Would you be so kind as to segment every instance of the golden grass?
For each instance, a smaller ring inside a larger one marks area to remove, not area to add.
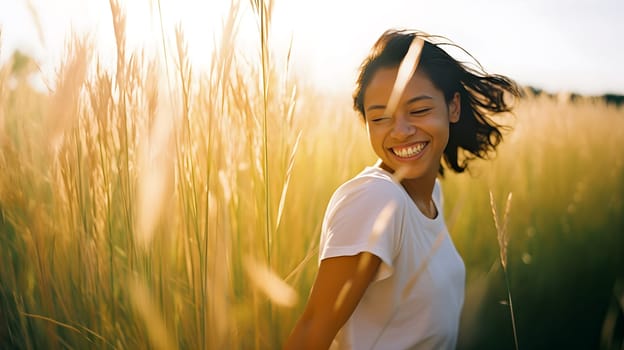
[[[490,204],[498,239],[500,262],[504,273],[508,297],[506,302],[509,304],[512,327],[515,349],[519,350],[518,338],[516,326],[516,320],[514,312],[512,295],[509,283],[507,264],[508,255],[509,233],[508,228],[509,216],[512,200],[512,191],[508,194],[506,202],[505,209],[503,216],[500,218],[497,210],[493,193],[490,190],[489,194],[490,198]]]
[[[224,21],[224,32],[207,73],[192,71],[181,26],[175,30],[176,48],[162,61],[125,49],[125,17],[118,1],[110,1],[117,48],[117,64],[111,70],[103,69],[88,39],[74,38],[68,42],[67,54],[49,94],[37,92],[12,71],[12,61],[0,68],[0,295],[0,345],[22,348],[278,348],[300,313],[316,271],[317,244],[323,212],[330,195],[338,185],[374,161],[363,128],[349,108],[349,100],[324,95],[274,62],[270,39],[271,3],[251,2],[258,20],[259,57],[248,56],[236,44],[238,2]],[[624,125],[623,110],[596,100],[558,101],[540,96],[520,101],[514,133],[510,134],[494,162],[476,164],[475,177],[448,175],[444,185],[452,235],[470,270],[487,271],[498,254],[490,217],[487,193],[514,193],[514,210],[509,219],[509,270],[519,267],[518,251],[533,255],[537,264],[544,255],[527,232],[545,236],[554,221],[571,235],[578,235],[574,225],[609,225],[612,215],[624,212],[621,180],[624,162],[611,152],[622,147]],[[587,207],[598,198],[609,210],[593,211]],[[541,211],[562,214],[546,222]]]

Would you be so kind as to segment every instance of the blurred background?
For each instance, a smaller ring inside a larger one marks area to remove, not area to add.
[[[624,52],[619,41],[624,32],[624,2],[611,0],[463,2],[365,1],[131,1],[25,0],[0,2],[0,310],[0,348],[279,348],[302,310],[316,272],[318,236],[325,206],[336,187],[375,161],[362,124],[352,110],[350,96],[358,66],[378,36],[388,28],[417,29],[447,37],[473,55],[487,72],[509,75],[527,90],[513,115],[495,116],[496,120],[511,127],[493,160],[474,162],[469,173],[448,175],[442,180],[449,231],[467,266],[467,291],[458,347],[462,349],[514,349],[519,349],[624,349],[624,158],[618,153],[624,148]],[[500,265],[501,250],[493,216],[508,226],[507,269]],[[466,53],[451,51],[458,59],[474,62]]]

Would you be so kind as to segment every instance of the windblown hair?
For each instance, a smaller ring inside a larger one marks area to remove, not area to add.
[[[457,91],[460,95],[461,107],[459,122],[450,124],[449,140],[443,155],[446,165],[456,172],[461,173],[468,167],[468,162],[476,158],[487,159],[503,139],[501,131],[503,127],[492,120],[491,115],[498,113],[511,112],[513,107],[505,97],[506,93],[519,98],[522,94],[516,83],[506,76],[486,74],[473,56],[457,45],[449,43],[433,43],[431,40],[445,38],[438,36],[433,36],[420,32],[400,30],[387,30],[375,43],[369,55],[361,64],[355,90],[353,94],[354,108],[364,117],[364,97],[365,91],[377,71],[382,68],[398,67],[407,53],[414,38],[419,37],[425,40],[417,69],[425,74],[437,88],[443,92],[447,105]],[[441,48],[442,45],[451,45],[460,49],[471,57],[479,67],[480,71],[456,60]],[[440,175],[444,175],[444,168],[440,166]]]

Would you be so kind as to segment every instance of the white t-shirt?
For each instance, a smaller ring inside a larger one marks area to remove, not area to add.
[[[382,262],[377,274],[351,316],[339,332],[332,345],[332,349],[455,349],[460,316],[464,298],[465,267],[448,234],[442,211],[442,197],[439,181],[434,184],[433,199],[439,214],[435,219],[428,218],[422,214],[401,185],[393,181],[389,173],[377,167],[367,167],[364,171],[338,188],[332,197],[325,214],[321,235],[319,261],[331,257],[356,255],[361,252],[369,252],[379,257]]]

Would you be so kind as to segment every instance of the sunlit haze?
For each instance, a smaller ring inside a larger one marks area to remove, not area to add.
[[[624,2],[617,0],[573,0],[569,1],[509,0],[496,2],[451,0],[420,2],[404,0],[383,2],[368,0],[329,1],[278,0],[274,4],[272,37],[275,54],[285,56],[292,38],[292,61],[300,73],[326,89],[345,91],[352,85],[359,63],[378,36],[387,28],[410,28],[446,36],[472,53],[488,71],[509,75],[520,82],[550,91],[569,91],[589,94],[616,93],[624,94],[624,49],[620,43],[624,32]],[[52,69],[61,56],[64,42],[71,30],[91,33],[104,59],[114,52],[114,38],[109,1],[58,0],[53,2],[42,0],[8,0],[0,3],[0,24],[2,32],[0,60],[6,60],[16,48],[37,58],[43,70]],[[162,13],[164,32],[171,38],[178,23],[184,31],[193,65],[200,69],[208,66],[214,37],[218,37],[222,21],[230,6],[227,0],[216,1],[166,0],[157,1],[134,0],[121,3],[128,13],[127,42],[132,47],[142,47],[162,54],[159,13]],[[240,39],[251,44],[257,39],[255,19],[247,1],[241,1]],[[35,10],[29,10],[29,2]]]

